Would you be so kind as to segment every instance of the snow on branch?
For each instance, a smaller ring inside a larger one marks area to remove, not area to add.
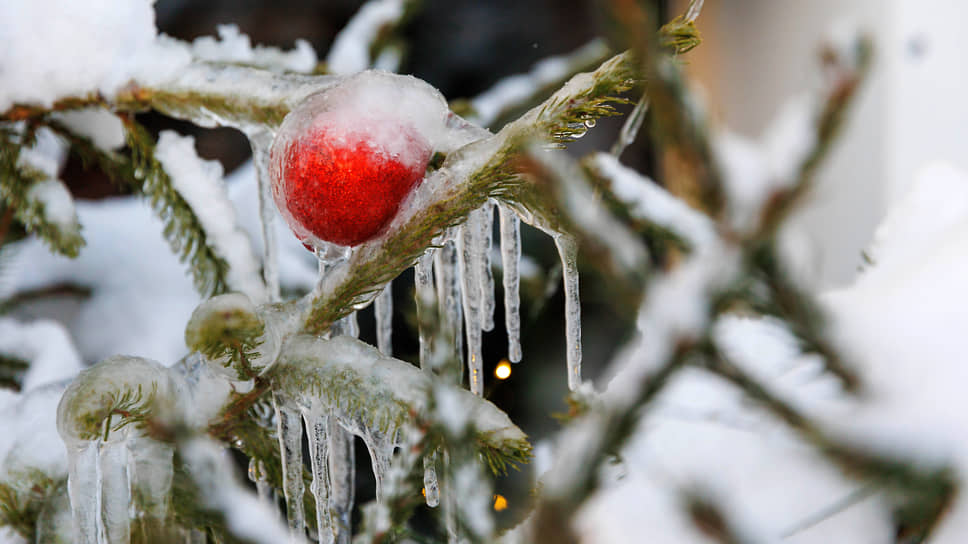
[[[364,4],[335,38],[326,58],[326,67],[329,72],[336,74],[350,74],[370,68],[380,61],[381,47],[394,28],[404,19],[415,3],[413,0],[370,0]]]
[[[72,377],[82,368],[82,362],[67,331],[58,322],[43,320],[26,323],[19,322],[11,318],[0,318],[0,358],[11,357],[25,361],[28,365],[19,386],[22,391],[28,391],[38,386]]]
[[[221,164],[216,161],[204,161],[197,156],[194,147],[194,138],[177,134],[171,131],[163,131],[153,154],[168,176],[173,187],[192,209],[205,233],[205,242],[228,266],[225,280],[228,288],[245,294],[258,303],[265,299],[265,287],[260,276],[259,265],[247,235],[238,224],[235,210],[229,199],[223,177]]]
[[[11,215],[24,225],[28,231],[37,235],[53,250],[70,257],[76,257],[85,242],[81,234],[73,200],[66,186],[57,178],[61,163],[65,156],[63,144],[49,129],[42,127],[30,135],[21,130],[0,127],[0,195],[9,221]]]
[[[606,59],[609,51],[607,46],[603,40],[597,39],[568,54],[545,58],[533,66],[529,72],[510,76],[499,81],[493,86],[469,101],[470,113],[467,117],[472,121],[486,127],[494,127],[498,121],[514,111],[529,106],[528,102],[539,99],[542,92],[549,93],[557,89],[572,75],[582,70],[594,68]]]

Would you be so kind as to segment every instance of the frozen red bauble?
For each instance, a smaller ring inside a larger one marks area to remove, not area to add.
[[[385,230],[413,190],[422,181],[433,151],[430,135],[434,134],[434,127],[443,126],[447,113],[446,104],[432,88],[413,78],[376,72],[365,72],[309,97],[286,117],[270,149],[270,173],[274,200],[293,232],[308,247],[318,248],[324,243],[355,246],[379,236]]]
[[[369,131],[345,133],[336,129],[321,128],[310,132],[289,143],[281,159],[283,171],[276,205],[284,206],[297,226],[319,239],[340,245],[355,246],[378,235],[394,216],[403,200],[423,177],[430,154],[429,144],[413,132],[413,127],[403,127],[389,119],[385,123],[369,122],[368,130],[398,131],[408,135],[403,143],[419,156],[419,160],[405,162],[399,159],[400,151],[376,147],[371,144]]]

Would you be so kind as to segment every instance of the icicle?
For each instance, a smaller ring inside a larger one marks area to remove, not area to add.
[[[303,498],[304,493],[302,449],[302,428],[299,413],[274,394],[273,403],[276,413],[277,431],[281,455],[283,479],[283,487],[287,509],[287,518],[291,542],[301,542],[305,533],[305,516]]]
[[[97,472],[100,503],[101,532],[99,542],[118,544],[130,542],[130,530],[129,507],[131,503],[131,484],[129,479],[128,450],[127,444],[122,442],[99,443],[100,450],[97,465]]]
[[[248,477],[256,486],[258,498],[267,505],[273,504],[272,499],[272,488],[266,479],[265,474],[265,469],[263,463],[254,458],[250,458],[248,470]]]
[[[418,320],[419,352],[419,360],[421,368],[431,373],[431,331],[426,330],[428,316],[425,314],[433,312],[432,307],[436,302],[437,298],[433,283],[432,270],[436,250],[429,249],[417,261],[414,268],[415,278],[415,295]]]
[[[581,358],[582,354],[581,337],[579,282],[577,263],[577,245],[573,239],[564,235],[557,235],[554,240],[561,259],[565,299],[566,339],[566,353],[569,390],[573,391],[577,390],[581,383]]]
[[[423,479],[424,489],[424,493],[427,506],[434,508],[439,505],[439,484],[436,471],[436,454],[431,454],[424,457],[424,475]]]
[[[275,208],[271,192],[271,182],[269,174],[269,149],[273,139],[273,134],[268,130],[261,128],[247,131],[247,135],[250,141],[259,189],[259,203],[263,242],[263,274],[271,302],[279,301],[281,297],[278,271],[277,266],[278,260],[276,242],[274,231]]]
[[[352,312],[339,320],[333,324],[331,335],[334,336],[349,336],[355,338],[359,337],[359,327],[356,312]]]
[[[353,436],[339,425],[335,418],[330,417],[328,423],[329,449],[329,469],[331,477],[330,502],[335,540],[335,544],[349,544],[351,539],[351,515],[354,501],[355,485],[355,465],[354,442]]]
[[[454,492],[452,475],[448,472],[450,461],[450,455],[445,449],[443,455],[444,477],[443,504],[444,521],[448,544],[459,544],[460,540],[458,532],[458,513],[457,498]]]
[[[369,453],[376,484],[376,501],[383,503],[386,497],[386,481],[393,453],[396,430],[385,432],[375,429],[369,429],[360,433]]]
[[[312,410],[304,410],[302,413],[308,435],[311,469],[313,478],[310,490],[315,499],[318,540],[320,544],[331,544],[335,538],[330,508],[331,486],[331,476],[329,470],[329,418],[316,408]]]
[[[626,120],[622,127],[618,138],[611,148],[610,153],[617,158],[635,139],[642,125],[649,107],[650,102],[647,95],[643,95]]]
[[[494,205],[489,200],[481,209],[480,233],[481,255],[481,272],[480,276],[481,294],[481,330],[490,331],[494,329],[495,298],[495,288],[491,260],[493,229]]]
[[[449,332],[454,343],[455,355],[460,364],[460,372],[464,366],[464,360],[462,334],[463,308],[461,290],[461,278],[458,267],[460,262],[460,257],[458,247],[459,235],[463,229],[457,228],[451,231],[446,240],[435,256],[434,265],[436,272],[436,276],[439,310],[439,314],[444,323],[452,327]]]
[[[92,441],[68,445],[68,452],[69,474],[68,489],[73,517],[73,528],[74,540],[76,544],[95,544],[101,541],[99,537],[103,530],[100,517],[101,491],[99,468],[99,445],[97,441]]]
[[[481,278],[481,256],[480,223],[483,219],[481,210],[474,210],[469,216],[466,222],[461,228],[460,261],[462,284],[462,296],[467,347],[467,362],[470,390],[479,396],[483,393],[481,309]]]
[[[520,283],[519,266],[521,256],[520,221],[514,211],[503,206],[498,207],[500,224],[505,318],[505,323],[508,339],[508,357],[511,362],[519,362],[522,357],[522,353],[520,341],[520,304],[519,287]]]
[[[382,292],[378,295],[374,301],[374,309],[377,333],[377,345],[381,353],[388,356],[392,356],[392,318],[393,312],[392,289],[392,282],[386,285]]]

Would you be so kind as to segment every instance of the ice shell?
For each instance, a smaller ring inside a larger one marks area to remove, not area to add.
[[[339,84],[310,96],[286,116],[270,149],[270,173],[273,197],[287,223],[301,241],[318,249],[324,241],[349,246],[355,246],[378,235],[393,218],[402,202],[423,177],[434,149],[447,149],[448,117],[450,113],[445,100],[436,90],[416,78],[375,71],[367,71],[347,78]]]
[[[186,344],[190,349],[201,352],[214,371],[233,380],[248,380],[255,376],[248,376],[235,367],[230,356],[231,345],[248,343],[251,347],[244,350],[250,352],[245,361],[249,369],[257,374],[263,374],[275,360],[280,344],[278,335],[273,333],[272,321],[257,308],[248,297],[240,293],[230,293],[213,297],[198,306],[193,313],[186,327],[185,336]]]
[[[156,362],[138,357],[115,356],[104,360],[81,372],[65,391],[57,410],[57,426],[59,434],[66,444],[75,444],[104,436],[104,425],[109,419],[127,417],[121,411],[132,415],[145,414],[161,417],[171,414],[176,405],[174,397],[176,386],[167,368]],[[127,425],[107,434],[105,441],[123,440],[136,432],[136,425]]]

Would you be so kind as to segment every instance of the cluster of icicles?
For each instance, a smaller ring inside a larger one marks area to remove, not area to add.
[[[496,300],[491,258],[495,208],[499,219],[501,260],[509,361],[518,362],[522,359],[519,285],[520,281],[521,237],[520,219],[513,209],[489,200],[485,205],[470,214],[465,223],[448,231],[418,259],[415,265],[415,295],[419,305],[436,304],[438,314],[456,342],[456,352],[465,356],[468,381],[472,394],[483,395],[482,332],[493,330]],[[381,430],[366,427],[351,415],[329,412],[310,396],[304,396],[300,402],[275,396],[276,420],[283,460],[284,487],[290,532],[294,537],[305,532],[302,469],[302,421],[309,439],[310,463],[313,477],[311,491],[316,499],[316,520],[321,542],[348,542],[354,484],[353,435],[360,437],[368,448],[376,483],[376,497],[379,502],[386,494],[385,483],[394,449],[403,440],[398,429]],[[554,237],[562,263],[566,306],[567,373],[569,389],[574,390],[581,384],[581,362],[580,311],[576,247],[572,240],[562,234]],[[378,349],[386,356],[392,356],[392,284],[388,284],[373,301]],[[440,499],[434,460],[425,459],[424,490],[427,506],[436,507]],[[354,313],[337,322],[330,334],[356,337],[359,332]],[[426,331],[420,329],[420,366],[426,372],[431,372],[431,343]],[[323,275],[334,263],[321,258],[320,270]],[[332,530],[333,541],[322,537],[327,528]]]
[[[69,486],[76,543],[130,542],[132,521],[138,517],[165,519],[171,490],[173,446],[150,439],[137,424],[124,422],[131,412],[175,413],[174,399],[183,399],[186,405],[213,386],[204,383],[222,363],[196,355],[171,368],[139,358],[116,356],[86,371],[68,389],[62,400],[58,426],[69,455]],[[308,436],[318,542],[349,543],[354,494],[354,436],[361,437],[371,456],[378,502],[387,495],[386,482],[394,450],[405,439],[399,426],[372,425],[357,414],[337,408],[306,391],[273,392],[274,414],[266,414],[264,424],[275,424],[281,452],[284,491],[291,542],[306,539],[302,446],[303,424]],[[495,289],[491,260],[493,223],[496,207],[499,223],[509,360],[521,360],[519,302],[520,219],[512,209],[489,200],[464,223],[446,232],[415,264],[416,295],[420,304],[435,304],[444,326],[450,327],[461,354],[466,350],[466,365],[471,392],[479,397],[483,390],[482,332],[494,327]],[[568,238],[555,237],[562,261],[567,305],[567,357],[570,389],[580,384],[580,350],[577,270],[573,245]],[[420,340],[421,371],[391,358],[391,294],[389,285],[373,301],[382,360],[397,363],[426,380],[430,373],[430,341],[422,330]],[[280,357],[280,319],[259,308],[258,312],[268,325],[262,359]],[[114,404],[124,404],[126,394],[131,395],[127,407],[113,410],[103,421],[103,432],[92,433],[79,413],[97,414],[108,396]],[[261,499],[270,506],[275,504],[275,494],[264,477],[264,468],[253,462],[248,471]],[[427,505],[437,507],[440,499],[434,459],[426,459],[424,483]],[[334,324],[329,337],[359,336],[355,313]],[[386,387],[420,390],[419,383],[398,383],[413,377],[395,368],[397,382]],[[223,491],[207,490],[207,502],[228,507]],[[229,462],[213,458],[193,461],[206,465]],[[185,536],[190,543],[202,534],[191,530]],[[261,361],[257,369],[269,368],[275,362]],[[321,261],[321,275],[333,264]]]

